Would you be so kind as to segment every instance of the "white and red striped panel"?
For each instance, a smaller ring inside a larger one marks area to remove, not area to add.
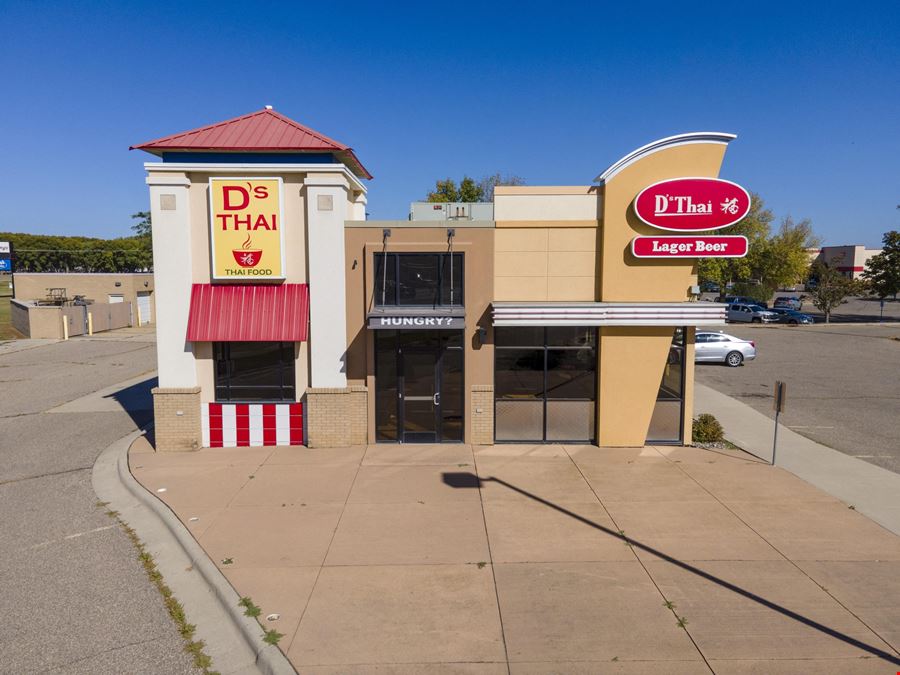
[[[304,445],[303,411],[301,403],[279,404],[231,404],[209,403],[203,405],[201,413],[203,447],[246,447]]]

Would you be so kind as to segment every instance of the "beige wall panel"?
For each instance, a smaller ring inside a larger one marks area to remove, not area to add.
[[[197,384],[200,388],[200,399],[201,403],[207,403],[215,401],[215,378],[214,369],[213,346],[211,342],[197,342],[193,344],[193,350],[195,361]]]
[[[299,402],[303,396],[308,386],[309,378],[309,355],[308,342],[295,343],[295,376],[296,398]]]
[[[494,299],[498,301],[530,301],[539,302],[548,300],[548,281],[546,277],[496,277],[494,281]]]
[[[553,251],[583,251],[596,252],[598,246],[599,228],[554,228],[548,230],[549,237],[548,246],[548,250]]]
[[[523,185],[518,186],[502,185],[495,186],[494,195],[505,197],[517,195],[583,195],[593,193],[599,189],[595,186],[586,186],[582,185],[574,186],[545,186]]]
[[[548,277],[548,284],[547,301],[587,302],[596,301],[598,286],[598,279],[594,276],[586,276],[564,277]]]
[[[642,223],[633,212],[632,203],[635,197],[643,188],[662,180],[686,176],[717,177],[725,151],[724,144],[697,143],[668,148],[649,155],[623,170],[609,181],[605,187],[601,258],[602,262],[601,300],[606,301],[664,301],[679,302],[689,299],[689,287],[697,282],[695,260],[638,260],[630,254],[630,243],[634,236],[665,233]]]
[[[588,276],[595,277],[597,273],[597,257],[595,252],[558,251],[548,253],[548,273],[550,277],[569,277]]]
[[[495,253],[494,269],[496,277],[511,276],[540,276],[545,277],[548,273],[548,255],[545,251],[539,252],[499,252]]]
[[[669,327],[605,327],[600,329],[599,361],[598,426],[598,445],[611,447],[638,447],[644,445],[674,330]]]
[[[494,220],[597,220],[599,215],[597,188],[585,186],[583,194],[550,194],[526,194],[506,195],[494,193]]]
[[[548,228],[524,229],[516,228],[499,230],[495,231],[495,251],[511,252],[520,251],[548,251]]]
[[[191,283],[210,283],[211,279],[209,194],[208,183],[210,174],[194,173],[187,176],[191,182],[189,189],[190,231],[184,235],[189,238],[191,245]]]
[[[523,229],[534,228],[548,228],[552,229],[563,228],[598,228],[598,221],[596,218],[581,220],[498,220],[494,221],[495,227],[499,230],[513,228]]]
[[[30,323],[28,336],[32,338],[41,338],[58,339],[63,337],[62,321],[60,309],[56,307],[52,307],[42,308],[29,308],[29,319]]]

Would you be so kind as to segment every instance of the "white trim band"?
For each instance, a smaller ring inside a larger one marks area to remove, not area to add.
[[[144,167],[148,173],[170,172],[223,174],[244,173],[252,174],[265,173],[274,174],[299,173],[339,173],[344,175],[350,183],[353,190],[366,194],[367,188],[344,164],[290,163],[200,163],[168,162],[145,162]]]
[[[544,304],[495,302],[492,307],[494,326],[707,326],[724,325],[727,305],[718,303],[704,302],[661,303],[610,303],[606,302],[588,303],[548,303]]]

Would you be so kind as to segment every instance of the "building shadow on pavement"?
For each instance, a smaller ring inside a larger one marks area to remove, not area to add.
[[[446,472],[442,474],[442,481],[450,487],[463,489],[480,488],[484,482],[493,482],[501,485],[547,507],[555,510],[621,541],[627,545],[649,553],[667,562],[771,610],[831,637],[868,653],[891,664],[900,665],[900,658],[809,618],[687,563],[677,559],[627,536],[623,533],[615,531],[499,478],[491,477],[481,478],[470,472]]]
[[[138,428],[144,428],[153,421],[153,403],[151,390],[158,385],[158,378],[154,376],[140,382],[131,385],[104,397],[113,400],[120,405],[125,412],[130,416]]]

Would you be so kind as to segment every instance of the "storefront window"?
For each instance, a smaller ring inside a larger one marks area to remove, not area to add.
[[[411,306],[426,307],[463,305],[463,253],[393,253],[383,254],[379,253],[374,255],[375,269],[375,306]]]
[[[686,329],[677,328],[674,333],[673,340],[668,353],[657,398],[646,441],[647,443],[670,444],[678,444],[682,442],[683,432],[682,428],[684,396],[684,370]]]
[[[587,327],[519,327],[495,329],[495,437],[497,441],[578,442],[591,442],[594,437],[596,386],[596,329]]]
[[[249,402],[262,401],[295,401],[295,373],[294,344],[289,342],[214,342],[216,400]]]

